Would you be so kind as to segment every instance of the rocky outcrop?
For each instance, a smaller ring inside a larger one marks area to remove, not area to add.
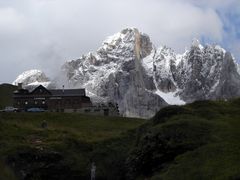
[[[99,97],[118,104],[120,113],[125,116],[132,117],[149,117],[151,116],[162,107],[166,106],[167,104],[161,97],[154,93],[156,88],[152,77],[148,76],[142,65],[141,60],[150,54],[153,48],[152,44],[148,36],[140,33],[137,29],[132,28],[128,28],[119,33],[118,33],[104,41],[103,46],[95,53],[90,53],[86,56],[82,56],[80,59],[68,62],[63,65],[63,74],[65,74],[68,80],[68,86],[71,87],[81,86],[87,90],[90,96]]]
[[[228,52],[227,52],[224,57],[222,64],[222,67],[218,83],[218,85],[215,90],[216,91],[212,91],[210,98],[221,99],[226,99],[233,98],[237,96],[240,96],[240,76],[238,72],[236,64],[234,63],[232,55]]]
[[[239,90],[240,86],[240,78],[239,74],[237,70],[237,65],[234,61],[230,53],[225,51],[224,49],[217,45],[207,45],[204,47],[198,43],[194,42],[189,51],[183,56],[181,61],[177,67],[178,71],[177,70],[176,82],[178,86],[181,90],[180,97],[187,102],[192,102],[196,100],[213,99],[227,99],[240,96]]]

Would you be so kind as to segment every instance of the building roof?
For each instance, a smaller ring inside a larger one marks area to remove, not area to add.
[[[37,87],[30,92],[29,91],[25,89],[21,89],[14,91],[14,94],[19,95],[27,95],[42,94],[46,94],[44,95],[48,94],[52,96],[86,96],[85,89],[47,89],[43,86],[41,85]]]
[[[52,90],[48,90],[51,92],[52,96],[83,96],[87,95],[85,93],[85,89],[63,89],[65,90],[61,89],[50,89]]]
[[[17,94],[29,94],[29,91],[25,89],[19,89],[17,90],[16,90],[12,93]]]

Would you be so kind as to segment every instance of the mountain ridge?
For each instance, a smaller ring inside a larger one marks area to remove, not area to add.
[[[61,87],[63,83],[68,88],[85,88],[89,96],[96,102],[103,101],[111,101],[118,104],[120,112],[123,116],[134,117],[142,117],[147,118],[152,116],[160,109],[170,104],[183,104],[192,102],[196,100],[213,99],[227,99],[240,96],[240,83],[239,66],[235,61],[231,54],[218,45],[208,45],[204,46],[195,38],[189,50],[180,55],[175,53],[171,48],[164,46],[155,48],[148,35],[141,33],[137,28],[127,28],[107,38],[96,52],[92,52],[82,56],[76,60],[68,61],[64,63],[58,77],[53,80],[52,84]],[[25,80],[24,84],[29,84]]]

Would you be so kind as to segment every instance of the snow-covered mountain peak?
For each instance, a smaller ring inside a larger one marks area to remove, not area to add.
[[[203,50],[204,47],[203,46],[197,38],[193,38],[192,40],[191,49],[194,48],[200,48],[198,49]]]
[[[122,31],[117,33],[112,36],[110,36],[103,42],[102,47],[99,48],[97,52],[102,55],[106,55],[113,56],[113,60],[117,55],[117,57],[124,56],[124,59],[127,60],[133,52],[137,59],[148,56],[151,52],[152,48],[152,44],[148,35],[141,33],[138,29],[134,28],[127,28],[122,30]]]
[[[199,99],[215,98],[220,97],[221,91],[220,78],[222,78],[222,73],[223,62],[226,58],[231,63],[231,57],[225,57],[225,50],[219,46],[215,45],[208,45],[203,47],[197,39],[194,39],[189,50],[186,50],[185,53],[177,55],[174,50],[166,46],[155,48],[147,35],[140,32],[134,28],[127,28],[107,38],[96,53],[91,53],[77,60],[65,64],[65,71],[67,75],[67,80],[75,87],[80,85],[86,89],[92,96],[110,100],[119,104],[120,113],[127,116],[145,117],[150,116],[154,108],[153,104],[160,103],[163,107],[165,103],[154,95],[162,98],[169,104],[181,104]],[[149,99],[155,100],[151,103]],[[233,69],[231,65],[228,67]],[[144,109],[143,112],[139,109]]]
[[[36,86],[41,84],[42,85],[46,87],[50,85],[50,81],[49,79],[41,70],[33,69],[34,70],[29,70],[24,72],[18,76],[14,82],[11,84],[16,85],[18,85],[18,83],[22,83],[23,87],[30,86]]]
[[[170,56],[175,57],[176,55],[173,49],[167,46],[162,46],[158,48],[157,51],[159,53],[160,53],[165,56]]]
[[[226,50],[219,45],[214,45],[214,49],[218,51],[223,53],[224,55],[226,52]]]
[[[199,47],[200,43],[198,39],[197,38],[193,38],[192,42],[192,46],[195,47]]]
[[[231,55],[218,45],[206,45],[203,47],[197,39],[193,39],[193,41],[189,48],[182,54],[176,54],[173,49],[166,46],[155,48],[148,35],[144,34],[135,28],[126,28],[103,41],[102,46],[95,52],[91,52],[82,56],[78,60],[67,61],[62,67],[62,71],[60,77],[59,85],[65,84],[67,88],[85,88],[87,93],[91,97],[93,102],[105,102],[110,101],[118,104],[120,113],[125,116],[138,117],[150,117],[156,113],[159,109],[169,104],[183,104],[186,102],[192,102],[196,100],[224,98],[228,98],[240,96],[240,82],[239,67],[236,63]],[[23,82],[27,84],[31,84],[48,81],[40,75],[40,81],[39,78],[38,71],[23,73],[23,76],[17,78],[16,82]],[[32,73],[33,79],[27,75]]]
[[[122,34],[126,34],[130,32],[130,33],[133,32],[139,32],[139,30],[135,27],[128,27],[126,28],[121,30],[121,31]]]
[[[103,46],[117,46],[121,43],[130,43],[135,41],[135,35],[138,31],[139,33],[138,29],[134,28],[128,28],[124,29],[120,32],[114,34],[114,35],[107,37],[107,39],[103,41]]]

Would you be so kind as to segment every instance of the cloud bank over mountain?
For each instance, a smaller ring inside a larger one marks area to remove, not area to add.
[[[21,2],[16,0],[0,0],[0,33],[1,65],[0,69],[1,77],[0,82],[11,82],[20,73],[26,70],[36,68],[44,70],[50,76],[54,76],[59,67],[67,60],[77,58],[86,53],[95,50],[108,35],[116,32],[126,27],[136,27],[148,34],[156,46],[165,45],[170,46],[180,53],[184,52],[184,48],[189,45],[193,37],[196,37],[205,43],[210,42],[216,42],[232,52],[238,60],[240,56],[239,50],[240,34],[238,28],[240,23],[239,18],[239,0],[220,1],[212,0],[208,1],[178,0],[118,0],[114,1],[108,0],[81,0],[77,1],[73,0],[22,0]]]

